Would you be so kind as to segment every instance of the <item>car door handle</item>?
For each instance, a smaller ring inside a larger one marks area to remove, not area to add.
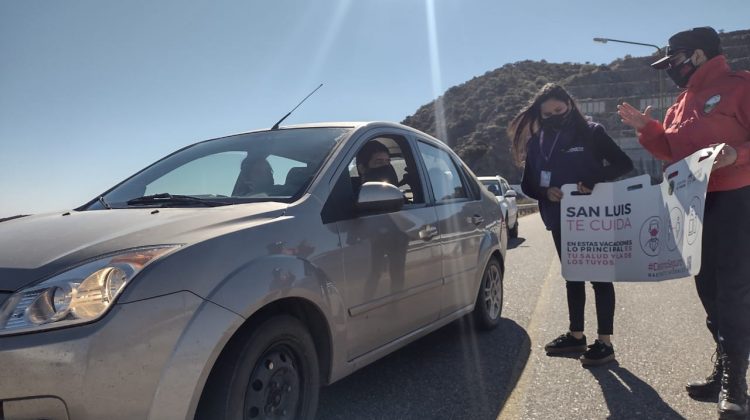
[[[483,217],[480,215],[475,215],[471,217],[471,222],[475,225],[477,226],[483,223],[484,221]]]
[[[419,231],[419,235],[420,239],[427,241],[431,239],[436,236],[437,236],[438,232],[437,228],[431,225],[426,225]]]

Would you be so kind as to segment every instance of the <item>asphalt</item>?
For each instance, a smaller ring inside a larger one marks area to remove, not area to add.
[[[601,367],[583,368],[576,358],[545,356],[543,345],[567,329],[567,311],[564,282],[552,240],[536,214],[522,217],[519,237],[509,244],[504,281],[505,296],[501,324],[492,332],[477,332],[466,319],[457,321],[321,390],[318,419],[705,419],[717,418],[715,403],[695,401],[686,396],[684,386],[687,381],[704,377],[710,372],[713,344],[704,324],[704,314],[697,297],[692,280],[688,278],[657,283],[617,283],[614,343],[617,361]],[[587,286],[586,325],[589,342],[595,338],[596,322],[592,289]]]

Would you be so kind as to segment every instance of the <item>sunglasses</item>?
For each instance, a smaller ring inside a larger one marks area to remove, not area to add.
[[[668,64],[669,68],[673,67],[678,66],[687,62],[693,54],[693,50],[683,49],[678,49],[676,50],[668,51],[668,55],[674,56],[668,60]]]

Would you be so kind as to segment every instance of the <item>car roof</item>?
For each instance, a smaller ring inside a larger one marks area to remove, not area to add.
[[[452,152],[455,153],[446,143],[436,138],[429,134],[414,128],[399,123],[384,121],[353,121],[345,122],[325,122],[309,123],[281,126],[276,131],[269,128],[260,129],[242,132],[211,138],[194,143],[185,147],[190,147],[196,144],[218,140],[247,134],[310,128],[352,128],[350,135],[359,132],[363,129],[378,128],[385,128],[398,129],[410,132],[419,136],[423,139],[434,142],[437,145],[441,145]]]
[[[428,134],[413,128],[399,123],[384,121],[341,121],[337,122],[324,122],[306,123],[280,126],[278,130],[296,129],[305,128],[350,128],[357,129],[365,127],[385,127],[402,129],[425,135],[426,135],[434,140],[438,140]],[[223,136],[220,137],[227,137],[242,134],[271,131],[271,128],[265,128],[261,129],[253,130]]]

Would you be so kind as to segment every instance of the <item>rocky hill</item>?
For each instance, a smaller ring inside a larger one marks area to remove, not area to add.
[[[663,72],[655,72],[648,65],[656,59],[655,55],[640,57],[626,57],[605,65],[524,61],[505,65],[459,85],[450,88],[438,99],[421,107],[412,115],[405,118],[403,123],[436,136],[453,148],[478,175],[502,174],[512,183],[520,182],[521,170],[513,166],[508,137],[504,131],[512,118],[545,83],[554,82],[564,85],[574,96],[585,113],[604,125],[615,139],[632,139],[635,133],[622,125],[616,115],[616,104],[625,100],[640,108],[651,105],[657,108],[657,114],[670,104],[679,92],[672,82],[664,77]],[[750,29],[721,34],[725,53],[733,69],[750,69]],[[640,162],[640,173],[656,169],[656,165]]]

